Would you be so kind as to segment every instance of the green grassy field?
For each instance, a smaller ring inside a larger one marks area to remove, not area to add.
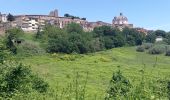
[[[170,74],[170,57],[167,57],[163,55],[150,55],[145,52],[145,53],[136,52],[136,48],[134,47],[124,47],[120,48],[116,48],[111,50],[103,51],[100,52],[83,55],[75,54],[70,55],[66,54],[47,54],[39,56],[23,57],[25,58],[19,59],[25,64],[30,65],[33,71],[43,78],[49,83],[50,87],[54,89],[58,86],[60,91],[70,83],[74,78],[76,74],[78,71],[82,85],[86,78],[88,72],[87,86],[86,91],[86,96],[87,98],[93,100],[96,95],[98,99],[103,98],[106,92],[106,90],[108,86],[113,73],[114,72],[118,70],[118,66],[120,66],[120,69],[127,78],[132,82],[137,84],[140,79],[141,81],[141,75],[140,71],[141,69],[145,69],[145,76],[147,79],[160,78],[168,77]]]

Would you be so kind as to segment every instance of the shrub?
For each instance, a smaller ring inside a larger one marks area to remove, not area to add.
[[[46,87],[50,87],[49,86],[47,82],[43,82],[45,81],[37,76],[34,76],[33,79],[33,84],[32,88],[36,90],[41,93],[46,92],[48,88]]]
[[[149,49],[149,54],[161,54],[165,52],[165,46],[161,45],[158,45],[154,46],[154,47]]]
[[[8,55],[9,57],[9,52],[1,42],[0,44],[0,63],[2,63],[3,64],[6,59],[7,61]]]
[[[145,49],[149,49],[154,46],[153,45],[152,43],[144,43],[143,46]]]
[[[144,52],[145,50],[146,49],[142,46],[138,46],[136,49],[137,52]]]
[[[19,45],[18,44],[17,51],[19,55],[24,55],[28,56],[33,55],[42,54],[46,53],[44,52],[46,51],[41,48],[40,47],[38,44],[30,42],[25,42],[23,43]]]
[[[4,64],[6,65],[2,65],[0,69],[0,97],[6,98],[7,97],[11,97],[16,94],[21,93],[25,94],[30,93],[35,90],[41,93],[42,92],[46,92],[48,88],[48,85],[44,80],[33,74],[29,66],[25,66],[22,64]]]
[[[166,54],[164,55],[169,56],[170,56],[170,49],[168,49],[167,51],[166,49]]]
[[[113,72],[113,76],[110,82],[110,85],[108,90],[107,91],[107,95],[105,99],[108,100],[112,100],[116,99],[114,100],[119,99],[117,98],[124,96],[122,97],[126,97],[128,93],[129,91],[130,93],[130,90],[131,86],[132,86],[127,78],[123,76],[121,72],[119,71],[121,70],[118,71],[114,73]]]

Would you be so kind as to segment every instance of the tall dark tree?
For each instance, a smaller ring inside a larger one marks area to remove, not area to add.
[[[36,39],[40,38],[42,34],[40,30],[40,28],[39,26],[37,32],[35,36]]]
[[[86,18],[81,18],[82,20],[86,20]]]
[[[156,38],[156,36],[154,32],[147,34],[146,39],[145,37],[146,42],[153,43],[155,42]]]
[[[15,20],[15,17],[11,14],[9,13],[7,17],[7,20],[11,22]]]
[[[139,32],[136,30],[132,28],[126,28],[124,29],[123,30],[123,34],[125,38],[126,43],[131,46],[137,45],[141,45],[144,39],[144,33]]]
[[[70,16],[67,12],[65,15],[64,13],[64,17],[70,17]]]
[[[83,33],[83,29],[82,26],[78,25],[80,24],[75,23],[71,23],[67,25],[66,28],[67,32],[70,33],[74,32],[79,33]]]
[[[154,32],[156,36],[160,36],[165,37],[166,36],[166,32],[162,30],[157,30]]]

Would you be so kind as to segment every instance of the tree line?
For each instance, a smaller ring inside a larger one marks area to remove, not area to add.
[[[55,26],[50,25],[46,25],[43,30],[43,31],[38,30],[34,37],[36,41],[40,42],[40,43],[43,47],[43,49],[50,53],[54,53],[58,52],[65,53],[79,53],[81,54],[95,52],[114,48],[118,47],[129,46],[135,46],[142,45],[142,43],[154,43],[156,39],[157,36],[161,36],[165,39],[162,41],[168,44],[170,44],[170,33],[160,30],[150,32],[146,35],[143,33],[133,28],[124,28],[121,32],[119,29],[110,27],[111,26],[102,26],[94,28],[94,30],[90,32],[85,32],[82,27],[78,24],[74,23],[70,23],[63,29],[61,29]],[[15,54],[17,53],[17,49],[14,43],[17,40],[21,38],[24,33],[21,29],[15,28],[6,31],[6,47],[10,50]]]
[[[83,31],[83,29],[79,24],[73,23],[71,23],[68,25],[63,29],[58,28],[54,26],[48,25],[46,26],[42,32],[38,31],[36,35],[36,38],[42,41],[46,42],[46,44],[47,52],[54,53],[54,52],[73,53],[82,53],[80,54],[94,52],[98,51],[105,50],[117,47],[141,45],[145,37],[143,33],[141,33],[134,29],[125,28],[123,31],[118,30],[120,29],[109,27],[111,26],[104,26],[93,28],[95,29],[91,32],[87,32]]]

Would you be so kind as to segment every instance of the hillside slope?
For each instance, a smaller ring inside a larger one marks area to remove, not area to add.
[[[61,89],[67,86],[69,82],[70,82],[75,78],[76,72],[78,72],[80,77],[79,79],[82,83],[83,84],[86,78],[87,72],[88,74],[87,87],[87,95],[89,98],[93,98],[95,93],[96,94],[98,98],[103,97],[106,90],[108,86],[110,80],[112,76],[112,73],[118,70],[118,66],[120,66],[120,70],[124,73],[122,74],[128,77],[132,82],[137,83],[139,79],[140,81],[141,79],[141,75],[140,70],[144,69],[145,71],[146,78],[162,78],[168,76],[170,72],[170,67],[169,69],[170,62],[170,58],[163,55],[150,55],[146,53],[140,53],[135,51],[135,47],[124,47],[122,48],[117,48],[110,50],[93,53],[85,55],[74,54],[70,55],[66,54],[47,54],[43,56],[39,56],[25,57],[25,58],[21,60],[26,64],[30,65],[35,73],[38,73],[41,77],[46,79],[49,83],[52,88],[55,88],[57,85]]]

